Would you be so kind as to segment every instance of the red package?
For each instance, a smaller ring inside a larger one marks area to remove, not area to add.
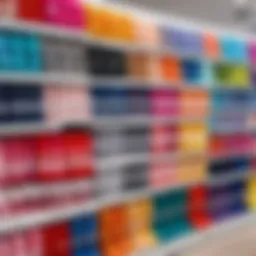
[[[62,136],[58,134],[50,134],[48,135],[43,135],[39,136],[36,140],[36,146],[37,174],[40,180],[58,180],[66,178],[66,164],[64,142]]]
[[[69,233],[68,226],[65,222],[61,224],[54,224],[50,226],[48,226],[44,228],[42,234],[43,232],[43,240],[44,256],[69,256],[71,255],[70,248],[70,242],[71,238]]]
[[[46,1],[44,0],[17,0],[17,14],[18,18],[25,20],[34,21],[44,21],[45,19],[46,5]]]
[[[70,178],[74,178],[87,177],[91,176],[93,171],[92,162],[92,151],[93,147],[91,134],[89,132],[81,131],[72,131],[64,133],[63,137],[64,135],[65,148],[67,167],[67,176]]]
[[[198,186],[193,188],[192,187],[189,191],[188,198],[188,206],[189,218],[192,224],[197,229],[203,229],[207,227],[212,223],[211,219],[207,212],[207,189],[202,186]]]

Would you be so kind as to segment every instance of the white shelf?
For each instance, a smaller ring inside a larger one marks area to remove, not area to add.
[[[19,71],[21,72],[2,72],[0,75],[0,81],[3,82],[8,82],[10,86],[14,84],[15,86],[17,85],[21,85],[21,87],[24,83],[29,84],[35,84],[39,86],[49,86],[49,83],[51,87],[56,86],[69,86],[69,84],[72,84],[72,86],[87,86],[88,84],[88,77],[85,76],[78,73],[68,73],[64,71],[60,73],[56,72],[57,73],[37,72],[29,72],[25,71],[23,72]]]
[[[84,203],[74,206],[59,207],[56,209],[35,211],[35,212],[27,214],[23,214],[11,217],[8,217],[0,219],[0,234],[6,233],[10,233],[19,230],[26,229],[31,227],[43,225],[69,219],[81,215],[85,215],[90,213],[95,212],[105,207],[113,205],[120,203],[125,203],[133,200],[147,198],[158,193],[161,193],[165,191],[173,190],[188,186],[194,185],[199,183],[186,183],[174,185],[159,189],[143,189],[143,190],[125,193],[119,193],[112,196],[108,196],[96,199],[91,199]],[[8,193],[14,193],[13,191]]]
[[[143,115],[136,116],[121,117],[115,116],[117,117],[100,117],[85,121],[58,122],[54,123],[54,122],[47,123],[47,121],[43,122],[35,123],[20,123],[0,124],[0,136],[12,136],[26,134],[34,134],[42,132],[52,132],[56,131],[56,132],[69,127],[92,127],[96,129],[103,126],[114,127],[136,127],[145,126],[151,124],[173,124],[189,122],[193,121],[194,122],[206,122],[206,119],[192,118],[176,118],[162,117],[156,118]]]
[[[232,219],[215,224],[214,226],[205,231],[193,233],[186,236],[175,241],[169,243],[165,245],[159,245],[149,249],[134,253],[133,256],[166,256],[175,255],[190,247],[202,242],[211,240],[211,239],[224,236],[229,233],[238,228],[245,225],[256,225],[256,213],[246,213],[240,216],[232,217]]]
[[[95,212],[103,208],[120,203],[125,203],[134,200],[148,198],[160,193],[201,184],[206,182],[210,183],[215,181],[209,179],[206,180],[182,183],[169,185],[161,188],[148,188],[132,192],[117,193],[117,194],[110,196],[102,196],[97,199],[91,199],[85,202],[75,206],[59,207],[56,209],[42,210],[30,213],[4,218],[0,220],[0,233],[7,233],[40,225],[48,224],[53,222],[65,220],[81,215],[85,215],[89,213]],[[37,185],[1,191],[0,191],[2,195],[21,197],[33,198],[42,195],[53,193],[59,193],[68,189],[70,191],[76,191],[79,189],[89,188],[93,192],[95,183],[92,181],[80,181],[78,182],[71,182],[61,183],[57,185],[49,184],[45,186]],[[215,182],[230,182],[241,178],[245,178],[245,175],[238,177],[239,176],[231,177],[231,176],[223,177]],[[46,193],[45,189],[49,188]]]

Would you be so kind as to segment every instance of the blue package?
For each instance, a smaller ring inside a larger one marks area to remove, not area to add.
[[[11,87],[12,93],[11,91],[12,110],[11,108],[13,120],[15,122],[39,122],[43,121],[43,116],[42,93],[42,89],[40,85],[36,84],[32,85],[12,85]]]
[[[72,237],[72,244],[74,244],[76,240],[80,240],[84,233],[85,232],[83,226],[83,218],[76,218],[72,220],[69,225],[70,225],[70,230]]]
[[[248,54],[246,42],[243,41],[234,37],[230,36],[231,37],[222,37],[220,40],[220,45],[222,57],[224,59],[235,61],[239,61],[244,62],[248,60]]]
[[[77,249],[72,252],[72,256],[100,256],[100,254],[99,250],[95,247],[90,247],[92,248],[81,248]]]
[[[187,30],[180,28],[176,28],[165,26],[161,28],[162,40],[164,44],[168,46],[174,51],[181,54],[195,55],[202,54],[203,47],[202,46],[202,39],[201,34],[195,31]]]
[[[201,83],[203,76],[203,66],[201,62],[202,61],[186,59],[188,60],[183,60],[181,63],[182,71],[184,80],[187,82],[192,83]]]
[[[13,117],[12,114],[12,104],[11,97],[12,89],[10,86],[1,84],[0,87],[0,123],[2,123],[6,124],[11,122]]]
[[[90,215],[85,217],[82,219],[82,225],[84,229],[85,233],[86,232],[96,233],[97,228],[97,224],[96,217],[94,215]]]
[[[127,114],[128,110],[128,95],[125,89],[114,88],[108,87],[100,87],[100,86],[92,90],[93,98],[93,107],[95,115],[102,116],[118,116]]]
[[[96,243],[97,235],[97,227],[96,220],[95,216],[91,215],[88,216],[84,217],[79,217],[72,220],[69,225],[70,225],[70,230],[72,237],[72,245],[75,249],[76,248],[83,246],[91,246],[95,244]]]

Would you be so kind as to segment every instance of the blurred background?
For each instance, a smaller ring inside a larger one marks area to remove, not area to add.
[[[255,256],[256,208],[256,56],[255,22],[256,2],[247,0],[171,0],[167,1],[139,0],[0,0],[0,256],[7,256],[229,256]]]

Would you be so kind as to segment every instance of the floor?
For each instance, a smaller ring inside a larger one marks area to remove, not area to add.
[[[240,228],[231,234],[225,235],[225,237],[220,237],[208,242],[203,245],[197,245],[197,247],[191,248],[179,256],[256,256],[256,223]]]

